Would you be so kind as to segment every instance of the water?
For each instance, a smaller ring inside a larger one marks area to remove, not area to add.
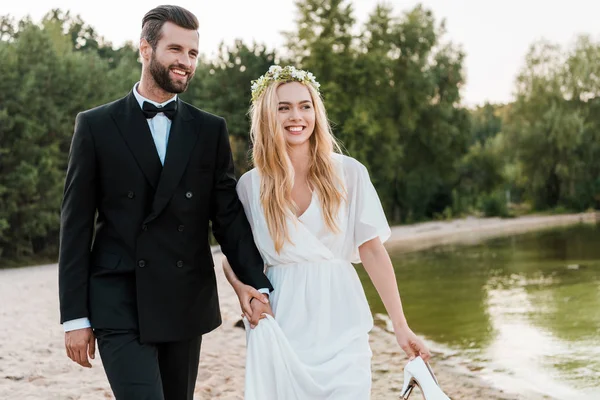
[[[454,351],[475,368],[481,368],[482,375],[501,387],[522,393],[533,392],[546,394],[557,399],[600,399],[600,227],[583,225],[571,228],[533,233],[491,240],[472,246],[446,246],[413,253],[391,254],[394,264],[407,318],[412,329],[429,340]],[[384,307],[363,270],[359,269],[373,313],[385,313]]]

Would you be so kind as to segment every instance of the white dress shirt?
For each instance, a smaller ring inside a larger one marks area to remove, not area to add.
[[[172,121],[163,113],[157,113],[154,118],[148,118],[147,122],[154,141],[157,152],[161,162],[164,165],[167,147],[170,131]],[[63,327],[66,332],[74,330],[87,328],[91,326],[89,319],[85,317],[77,319],[63,322]],[[134,85],[133,93],[141,108],[145,100],[159,108],[163,107],[172,101],[176,101],[177,95],[162,103],[158,103],[142,96],[137,89],[139,82]],[[266,288],[258,290],[262,293],[268,294],[269,290]]]
[[[165,158],[170,131],[172,121],[163,113],[157,113],[154,118],[148,118],[147,120],[159,157],[162,165],[164,165]],[[172,101],[176,101],[177,95],[163,103],[158,103],[144,97],[137,91],[137,83],[134,87],[133,93],[141,108],[145,101],[150,103],[159,108],[163,107]]]

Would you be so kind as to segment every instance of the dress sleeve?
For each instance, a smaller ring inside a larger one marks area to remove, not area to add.
[[[242,204],[247,218],[250,224],[252,229],[254,229],[253,220],[250,201],[250,192],[252,188],[251,185],[252,180],[250,174],[246,173],[239,179],[236,188],[239,199]]]
[[[364,243],[379,236],[382,243],[388,240],[391,235],[391,231],[378,195],[370,179],[369,174],[365,166],[357,162],[354,164],[354,177],[351,190],[353,202],[351,205],[351,211],[354,215],[354,244],[355,252]]]

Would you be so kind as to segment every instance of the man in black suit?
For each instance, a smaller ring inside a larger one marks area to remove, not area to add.
[[[143,66],[141,79],[127,97],[77,115],[67,171],[61,219],[61,241],[59,261],[59,285],[61,320],[64,326],[67,354],[75,362],[90,368],[88,357],[94,358],[96,338],[109,381],[117,400],[192,400],[198,369],[201,335],[214,329],[221,324],[214,267],[208,239],[209,221],[227,259],[246,288],[243,307],[256,324],[261,313],[270,310],[266,295],[272,288],[263,271],[263,261],[253,242],[252,233],[236,193],[232,158],[225,121],[181,101],[176,94],[185,91],[195,72],[198,49],[198,20],[188,10],[175,6],[159,6],[143,17],[140,50]]]

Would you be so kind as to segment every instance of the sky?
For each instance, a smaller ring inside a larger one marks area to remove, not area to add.
[[[595,40],[600,40],[600,0],[393,0],[385,0],[398,16],[420,3],[432,11],[437,21],[445,20],[448,34],[445,39],[461,46],[466,54],[464,66],[467,80],[462,92],[464,105],[474,105],[488,102],[508,102],[513,98],[514,80],[523,65],[525,56],[531,44],[543,38],[566,47],[572,44],[578,34],[589,34]],[[253,41],[266,44],[271,48],[281,47],[284,42],[281,32],[295,30],[296,8],[293,0],[182,0],[172,2],[188,9],[198,16],[200,24],[200,51],[209,57],[215,54],[220,41],[229,44],[239,37],[249,44]],[[61,8],[79,16],[116,47],[128,41],[138,43],[142,17],[151,8],[162,3],[134,0],[112,0],[90,2],[81,0],[21,0],[1,2],[0,15],[10,15],[18,19],[28,15],[38,22],[51,8]],[[380,0],[347,0],[353,2],[355,19],[360,23],[364,22]]]

